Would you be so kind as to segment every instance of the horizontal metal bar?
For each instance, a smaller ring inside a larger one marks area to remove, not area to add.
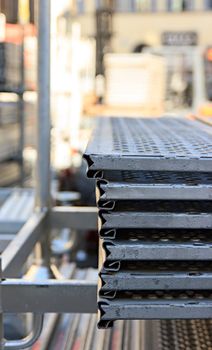
[[[154,272],[145,273],[138,270],[134,272],[119,272],[112,274],[108,274],[102,273],[101,278],[103,282],[102,286],[100,290],[101,292],[113,290],[113,291],[134,290],[149,290],[154,289],[161,290],[181,290],[185,289],[187,290],[192,289],[196,290],[207,289],[212,289],[212,273],[192,273],[170,272],[164,273],[156,271]]]
[[[104,193],[98,198],[101,200],[142,200],[161,200],[159,199],[168,200],[212,200],[212,185],[201,185],[193,186],[181,185],[157,184],[147,185],[124,182],[110,182],[106,184],[100,184],[100,188]]]
[[[185,301],[175,300],[177,301],[157,301],[153,300],[149,301],[142,300],[138,301],[134,301],[127,299],[121,299],[123,300],[101,301],[99,303],[99,307],[101,311],[101,316],[100,321],[104,323],[111,320],[128,319],[128,320],[135,319],[200,319],[204,319],[211,318],[212,310],[212,300],[198,300],[192,299]]]
[[[50,223],[51,227],[56,228],[64,228],[69,227],[74,229],[85,230],[96,230],[97,228],[97,209],[94,207],[67,207],[62,206],[62,207],[53,207],[49,214]]]
[[[35,244],[41,237],[42,233],[44,233],[45,228],[45,224],[46,212],[35,212],[29,219],[15,237],[9,244],[5,250],[2,255],[2,265],[3,277],[15,277],[19,275],[21,268],[32,250]]]
[[[89,281],[73,280],[63,281],[53,280],[30,282],[17,279],[4,280],[1,284],[2,288],[2,302],[3,312],[8,313],[46,313],[44,312],[53,313],[97,313],[97,281]]]
[[[119,241],[115,240],[112,242],[106,241],[103,243],[103,247],[106,251],[106,255],[105,259],[108,261],[127,261],[150,260],[212,260],[212,244],[202,243],[143,243],[143,244],[138,241],[134,242],[126,241]]]
[[[139,212],[119,212],[107,213],[101,212],[102,220],[99,220],[99,225],[100,229],[125,228],[188,228],[193,228],[212,229],[212,214],[202,213],[198,214],[168,213]]]

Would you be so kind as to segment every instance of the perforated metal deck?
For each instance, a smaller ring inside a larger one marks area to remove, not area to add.
[[[147,319],[189,319],[212,318],[212,242],[211,238],[212,220],[212,129],[195,122],[180,118],[163,117],[158,119],[107,118],[99,120],[91,142],[84,154],[88,164],[88,175],[97,178],[97,204],[99,208],[99,232],[100,236],[99,253],[99,283],[98,287],[99,327],[108,327],[114,320]]]
[[[212,320],[163,320],[159,321],[153,320],[155,321],[145,321],[143,325],[144,325],[144,336],[145,340],[143,349],[146,350],[212,350]]]
[[[209,127],[202,127],[201,123],[188,120],[182,118],[166,117],[156,119],[146,118],[147,119],[119,118],[100,118],[91,140],[85,153],[85,159],[87,160],[89,169],[88,175],[99,177],[103,176],[97,171],[112,170],[143,170],[166,171],[195,171],[212,172],[212,168],[211,164],[212,158],[212,133]]]

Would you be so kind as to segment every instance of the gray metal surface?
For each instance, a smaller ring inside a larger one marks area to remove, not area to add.
[[[45,218],[46,220],[46,213],[44,212],[37,213],[35,212],[25,224],[17,234],[15,238],[9,244],[5,250],[2,254],[2,269],[4,277],[15,277],[19,275],[22,267],[37,241],[41,239],[43,233],[46,227]]]
[[[34,208],[34,191],[30,189],[15,189],[10,190],[4,201],[0,207],[0,233],[17,233],[21,228],[27,220],[32,213]],[[0,192],[5,193],[5,189],[1,189]]]
[[[66,280],[68,281],[46,280],[32,282],[21,280],[10,279],[2,282],[2,304],[3,312],[8,313],[27,313],[31,312],[40,313],[73,313],[77,312],[92,313],[96,313],[97,309],[97,303],[96,299],[97,291],[97,272],[96,274],[96,278],[89,281],[79,280]]]
[[[97,216],[97,208],[95,207],[68,207],[62,206],[60,207],[53,207],[49,213],[50,225],[53,228],[58,228],[71,227],[69,228],[84,230],[82,229],[91,230],[96,230],[97,228],[97,223],[98,219]]]
[[[50,25],[51,21],[50,16],[50,0],[39,0],[37,3],[38,27],[38,46],[37,69],[38,91],[38,112],[37,135],[38,142],[37,143],[37,185],[36,202],[39,208],[49,207],[50,203],[50,133],[51,127],[50,104],[50,32]]]
[[[157,270],[154,272],[145,272],[138,270],[134,271],[123,271],[115,272],[111,275],[104,273],[100,274],[102,285],[99,292],[102,297],[105,295],[106,299],[108,294],[110,298],[110,292],[116,291],[139,290],[149,290],[153,289],[162,290],[187,290],[192,289],[197,290],[206,289],[212,289],[212,273],[207,273],[201,272],[197,273],[193,272],[180,272],[176,271],[168,272],[158,272]]]
[[[142,243],[138,241],[120,241],[115,240],[111,241],[104,241],[102,245],[104,251],[105,257],[105,262],[112,261],[124,261],[159,260],[212,260],[212,242],[211,244],[199,242],[193,243],[160,243],[162,242],[154,243],[151,242],[147,243]]]
[[[192,214],[179,213],[147,212],[114,212],[108,213],[103,211],[99,220],[99,229],[102,230],[114,229],[121,228],[119,229],[136,228],[152,228],[156,229],[165,228],[177,228],[181,229],[185,228],[192,229],[190,228],[199,229],[199,228],[206,229],[212,229],[212,214],[208,213]]]
[[[212,312],[212,300],[204,299],[201,300],[197,299],[177,300],[152,300],[144,299],[136,300],[122,299],[118,299],[107,301],[105,299],[99,302],[100,316],[99,327],[107,327],[113,320],[128,319],[135,319],[139,320],[143,319],[210,319]]]
[[[212,332],[212,320],[163,320],[159,321],[153,320],[155,321],[144,321],[144,349],[147,350],[208,350],[212,348],[212,340],[211,336]]]
[[[99,184],[97,197],[98,203],[101,207],[101,202],[105,201],[116,200],[161,200],[159,199],[168,200],[212,200],[212,184],[204,185],[206,184],[201,184],[193,186],[188,186],[183,184],[179,185],[175,183],[171,184],[160,184],[156,183],[152,184],[133,183],[121,182],[110,182],[106,183],[101,183]]]
[[[0,252],[2,253],[8,245],[15,237],[15,235],[13,234],[0,234]]]
[[[110,170],[135,170],[174,171],[206,171],[211,172],[212,150],[212,136],[210,128],[202,128],[200,123],[181,118],[167,117],[155,119],[145,118],[147,119],[120,118],[102,118],[98,120],[98,123],[84,156],[87,161],[89,170],[88,175],[101,177],[101,173],[95,174],[99,171]]]

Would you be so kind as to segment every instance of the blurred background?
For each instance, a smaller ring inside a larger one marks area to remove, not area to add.
[[[210,28],[212,17],[212,1],[188,0],[128,0],[124,1],[118,0],[51,0],[51,116],[52,120],[51,137],[51,186],[52,198],[57,205],[95,205],[94,182],[86,178],[86,167],[81,158],[97,116],[143,116],[178,115],[195,116],[209,123],[212,115],[212,42]],[[36,12],[36,0],[0,0],[0,175],[0,187],[24,187],[28,190],[20,208],[24,220],[32,209],[34,204],[36,148],[36,117],[37,85],[36,81],[37,47]],[[97,260],[97,232],[81,232],[76,247],[71,245],[68,250],[72,258],[82,264],[96,266]],[[58,254],[65,251],[64,247],[70,237],[70,230],[65,230],[62,234],[57,232],[52,244],[53,251]],[[15,193],[10,201],[19,199],[20,193]],[[0,217],[6,215],[3,208]]]
[[[52,169],[55,176],[60,183],[60,189],[67,190],[74,184],[69,179],[81,164],[80,154],[85,147],[94,118],[98,115],[153,116],[170,113],[183,114],[194,114],[204,118],[212,116],[212,41],[209,28],[212,20],[212,2],[208,0],[203,1],[197,0],[129,0],[123,1],[65,0],[53,1],[51,5],[51,103],[52,113]],[[33,183],[33,164],[35,159],[36,89],[36,59],[37,55],[36,18],[36,8],[33,0],[0,0],[0,125],[1,141],[0,149],[1,171],[0,186],[6,186],[20,182],[28,186]]]
[[[212,42],[210,28],[212,17],[212,1],[188,0],[125,0],[85,0],[51,0],[51,115],[52,119],[51,138],[51,188],[53,200],[59,205],[95,205],[94,183],[86,178],[82,156],[96,118],[100,115],[143,116],[152,116],[157,117],[163,114],[195,116],[209,122],[212,115]],[[36,2],[32,0],[0,0],[0,175],[0,187],[16,186],[34,189],[35,184],[37,92],[36,73],[37,51]],[[87,264],[87,258],[96,267],[97,232],[82,232],[83,239],[78,239],[77,249],[68,249],[77,261]],[[60,238],[53,241],[52,248],[56,252],[63,251],[64,243],[70,234],[65,231]],[[34,204],[33,191],[24,196],[28,207],[26,211],[21,213],[24,218],[30,213]],[[19,194],[12,194],[18,198]]]
[[[76,0],[51,0],[51,116],[52,120],[51,137],[51,190],[53,202],[58,205],[81,205],[86,206],[95,205],[94,181],[86,179],[86,166],[81,159],[97,116],[138,116],[183,115],[198,118],[210,124],[212,115],[212,38],[211,34],[212,12],[212,0]],[[36,149],[37,87],[36,76],[37,53],[36,0],[0,0],[0,7],[0,185],[5,194],[0,206],[0,220],[21,218],[23,222],[28,218],[33,209],[34,201]],[[97,254],[98,238],[96,231],[88,231],[76,232],[67,228],[59,232],[52,232],[51,249],[54,258],[76,263],[78,267],[97,267]],[[20,192],[17,188],[23,187],[26,192]],[[6,195],[8,188],[15,190]]]

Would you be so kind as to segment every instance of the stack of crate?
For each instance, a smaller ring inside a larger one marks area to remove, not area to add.
[[[197,122],[179,118],[164,117],[157,119],[114,118],[100,119],[85,154],[88,165],[88,176],[97,178],[97,203],[99,210],[99,233],[100,237],[99,252],[99,327],[109,327],[115,319],[180,319],[211,318],[212,312],[212,239],[211,235],[212,223],[212,129]]]

